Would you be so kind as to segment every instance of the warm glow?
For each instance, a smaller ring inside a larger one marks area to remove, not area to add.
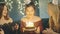
[[[32,22],[26,22],[26,27],[34,27],[34,23]]]

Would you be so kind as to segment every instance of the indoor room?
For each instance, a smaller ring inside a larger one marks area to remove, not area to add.
[[[60,0],[0,0],[0,34],[60,34]]]

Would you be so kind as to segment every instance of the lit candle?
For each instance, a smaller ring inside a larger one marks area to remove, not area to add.
[[[26,27],[34,27],[34,23],[30,21],[28,22],[26,22]]]

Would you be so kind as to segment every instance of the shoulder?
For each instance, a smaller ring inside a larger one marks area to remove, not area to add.
[[[9,21],[8,19],[9,22],[13,22],[12,18],[9,17]]]
[[[26,17],[22,17],[24,18],[21,18],[21,21],[26,21]]]
[[[39,21],[43,20],[38,16],[33,17],[35,18],[35,20]]]

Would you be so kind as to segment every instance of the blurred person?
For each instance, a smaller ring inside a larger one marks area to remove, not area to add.
[[[15,23],[14,24],[12,28],[12,33],[10,34],[20,34],[19,24]]]
[[[39,33],[41,32],[41,34],[43,29],[42,24],[42,19],[40,17],[36,16],[35,15],[35,5],[32,3],[28,4],[27,4],[25,8],[25,18],[24,16],[21,20],[21,28],[20,26],[21,32],[25,32],[23,31],[26,30],[30,28],[32,29],[33,27],[32,27],[34,23],[34,26],[36,29],[36,31],[34,32]],[[31,31],[33,30],[29,30],[27,31]],[[27,27],[28,26],[30,27]]]
[[[12,18],[9,17],[8,13],[8,9],[5,3],[0,3],[0,25],[2,25],[6,23],[9,24],[7,23],[12,23],[13,22]]]
[[[9,17],[8,13],[8,9],[7,5],[3,2],[4,3],[0,3],[0,25],[3,25],[2,28],[3,29],[5,34],[9,34],[10,33],[9,24],[10,22],[11,24],[13,22],[12,18]]]

